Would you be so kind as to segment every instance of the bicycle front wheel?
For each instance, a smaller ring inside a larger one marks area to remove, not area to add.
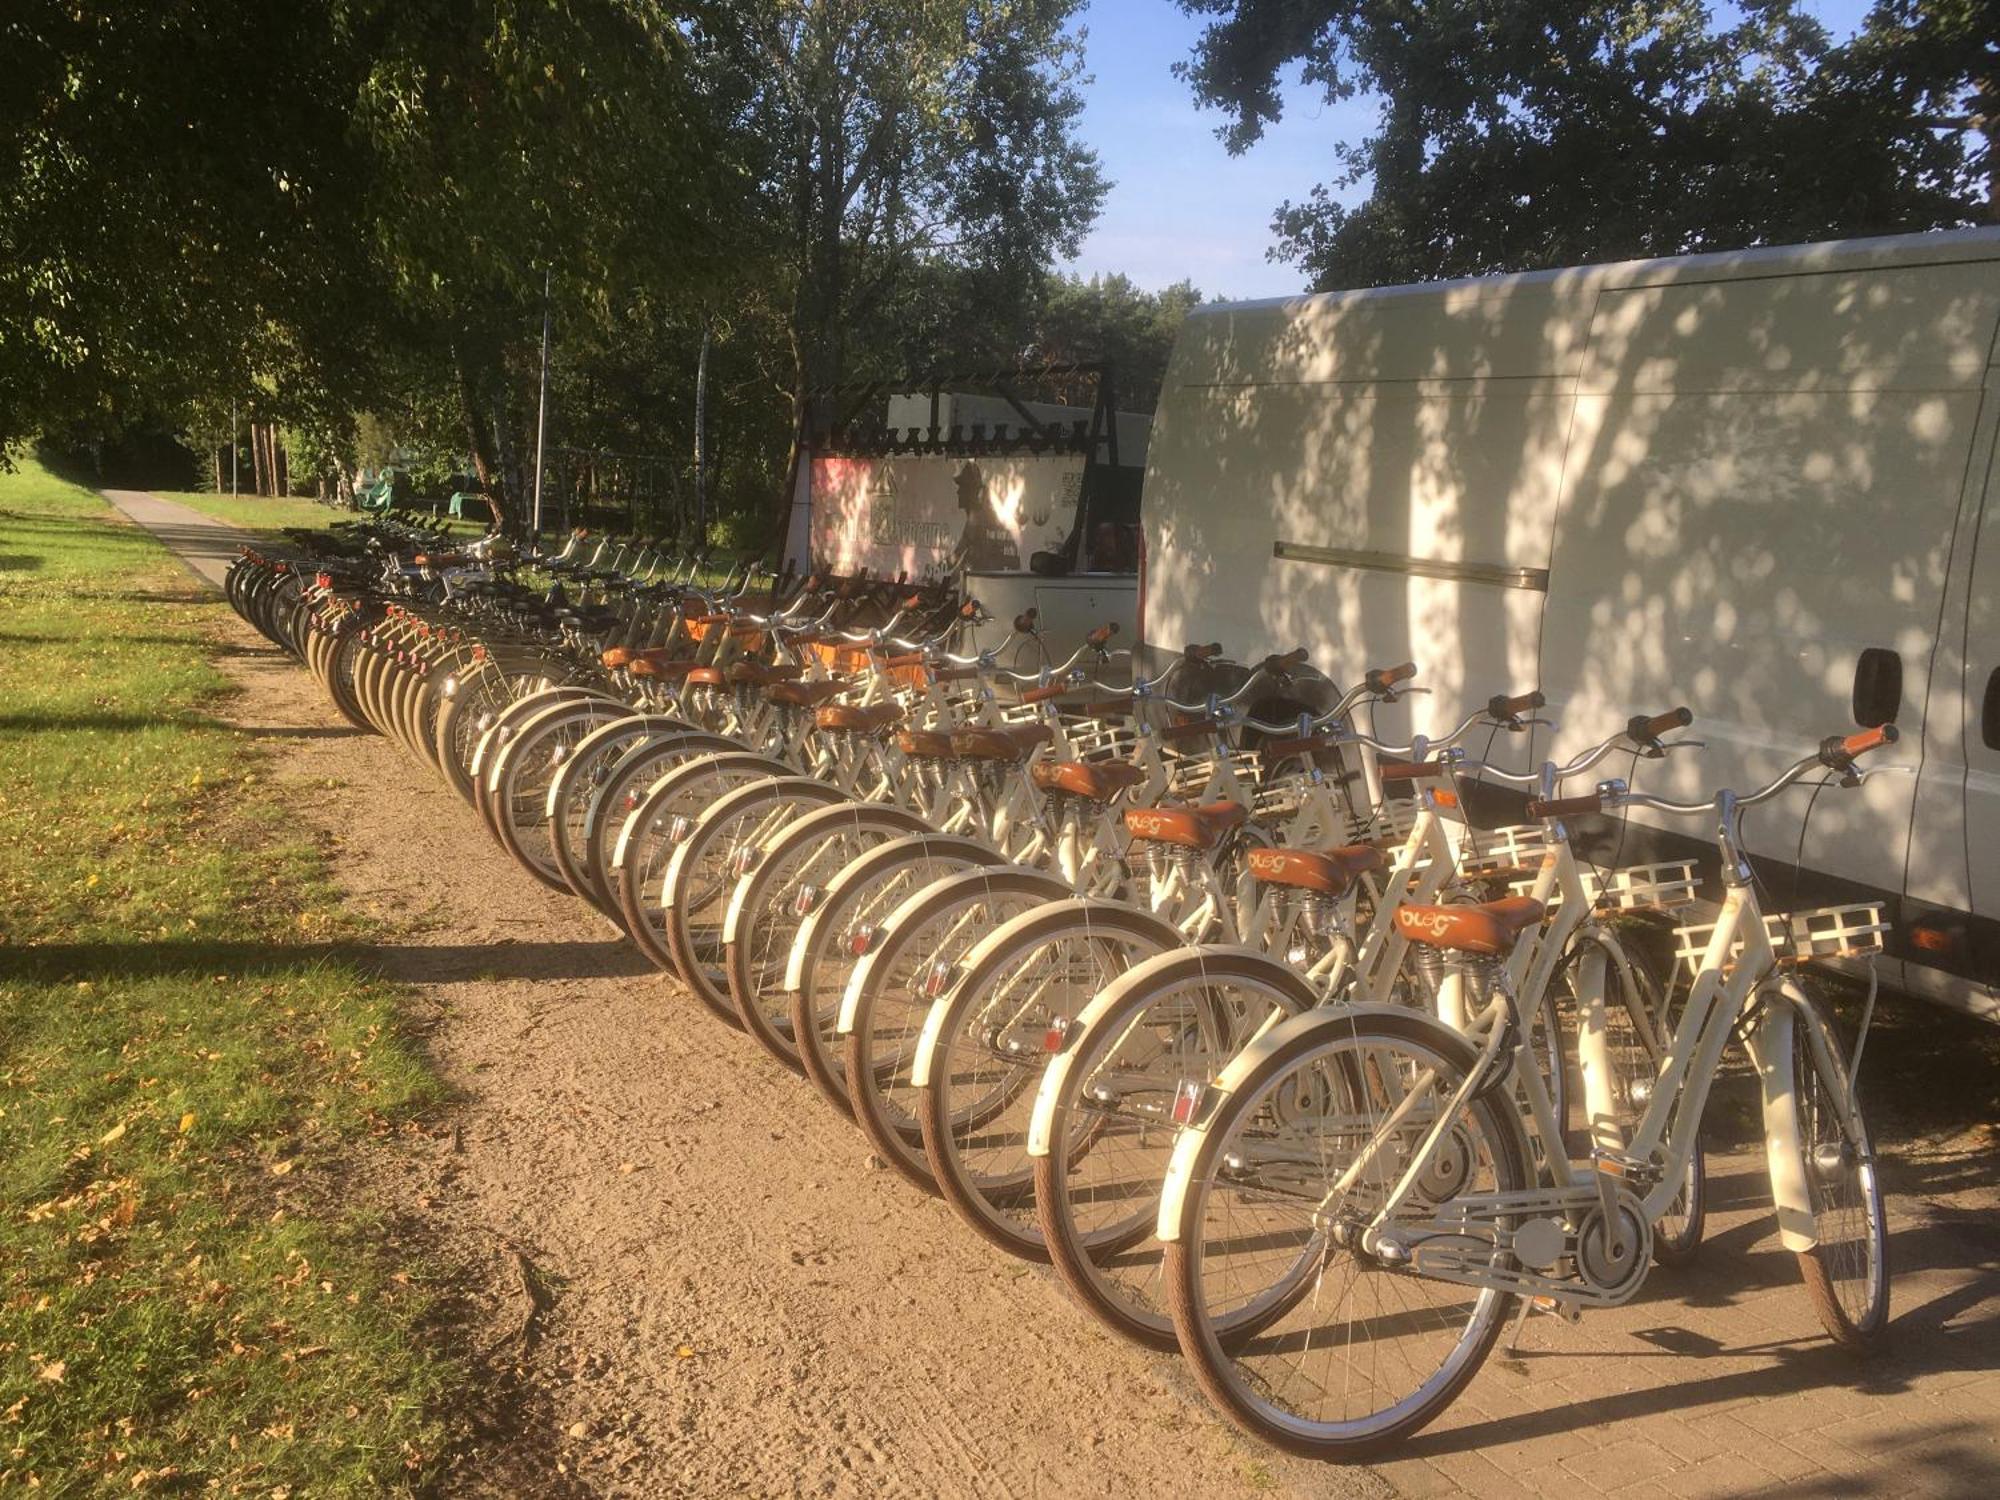
[[[1797,1118],[1818,1243],[1797,1255],[1802,1275],[1817,1316],[1836,1344],[1862,1354],[1878,1351],[1888,1324],[1890,1290],[1886,1216],[1872,1148],[1857,1102],[1847,1114],[1853,1129],[1844,1124],[1841,1103],[1850,1089],[1838,1032],[1823,1000],[1811,996],[1795,1009],[1792,1057]]]

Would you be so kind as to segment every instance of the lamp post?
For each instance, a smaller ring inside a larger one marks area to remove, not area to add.
[[[540,389],[531,529],[531,535],[539,535],[542,528],[542,495],[550,362],[552,272],[545,272],[544,317],[541,354]]]

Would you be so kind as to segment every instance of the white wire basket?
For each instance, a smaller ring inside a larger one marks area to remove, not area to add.
[[[1694,904],[1699,878],[1694,861],[1672,861],[1628,867],[1605,873],[1586,868],[1582,877],[1594,904],[1613,910],[1632,911],[1675,911]],[[1510,882],[1510,893],[1520,895],[1530,894],[1535,881],[1532,876]],[[1561,890],[1552,891],[1549,905],[1560,905]]]
[[[1882,952],[1890,928],[1885,907],[1878,903],[1862,903],[1765,916],[1764,921],[1778,957],[1814,961],[1862,958]],[[1675,929],[1676,959],[1690,978],[1699,974],[1717,924],[1709,921]],[[1739,939],[1732,950],[1732,963],[1743,947]]]
[[[1371,813],[1358,815],[1352,823],[1350,842],[1361,843],[1365,842],[1406,841],[1414,827],[1419,808],[1414,799],[1391,799]]]
[[[1540,825],[1509,825],[1494,829],[1468,830],[1468,837],[1460,859],[1461,872],[1468,876],[1504,870],[1539,867],[1548,849],[1545,831]]]

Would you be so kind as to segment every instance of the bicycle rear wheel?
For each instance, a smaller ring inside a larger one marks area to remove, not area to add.
[[[1061,1038],[1102,989],[1134,965],[1181,943],[1179,931],[1157,917],[1117,902],[1074,897],[1033,908],[999,927],[966,956],[959,980],[929,1011],[917,1057],[918,1095],[916,1110],[927,1160],[942,1195],[975,1231],[1008,1252],[1038,1261],[1049,1257],[1035,1209],[1034,1162],[1029,1156],[1030,1124],[1052,1041]]]
[[[792,1017],[792,1031],[806,1076],[842,1114],[852,1116],[853,1108],[842,1060],[843,1044],[835,1029],[845,989],[856,965],[874,946],[884,921],[913,893],[964,869],[1000,863],[998,854],[975,840],[925,831],[891,836],[848,863],[829,881],[823,897],[801,927],[788,956],[784,982]]]
[[[1161,1193],[1176,1142],[1175,1102],[1184,1088],[1207,1086],[1266,1026],[1313,1008],[1318,993],[1287,965],[1243,948],[1176,949],[1146,960],[1106,987],[1082,1014],[1045,1074],[1036,1103],[1036,1213],[1054,1266],[1074,1296],[1109,1328],[1145,1347],[1166,1351],[1176,1348],[1157,1232]]]
[[[804,1073],[791,1001],[784,982],[792,950],[805,923],[827,898],[834,879],[856,859],[884,841],[924,829],[920,820],[904,810],[880,804],[849,802],[808,812],[784,829],[765,851],[763,859],[732,895],[723,933],[729,993],[745,1027],[779,1061],[796,1072]]]
[[[745,1022],[731,996],[726,968],[725,919],[736,884],[748,876],[770,840],[802,814],[847,800],[838,789],[804,776],[775,776],[738,787],[713,802],[674,851],[659,885],[663,935],[681,978],[705,1006],[732,1027],[742,1028]]]
[[[909,1070],[930,1004],[949,989],[962,959],[982,938],[1013,916],[1068,893],[1056,877],[1016,866],[966,870],[919,891],[886,918],[875,946],[856,967],[845,988],[836,1030],[845,1041],[844,1070],[856,1120],[881,1155],[914,1184],[932,1191],[934,1185],[915,1112],[916,1096]]]

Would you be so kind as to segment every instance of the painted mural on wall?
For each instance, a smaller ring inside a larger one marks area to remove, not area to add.
[[[936,579],[961,571],[1020,571],[1035,552],[1059,550],[1075,525],[1085,462],[1080,455],[1059,456],[904,456],[876,458],[821,456],[812,462],[811,550],[816,568],[843,574],[865,569],[883,577],[904,573],[914,580]]]

